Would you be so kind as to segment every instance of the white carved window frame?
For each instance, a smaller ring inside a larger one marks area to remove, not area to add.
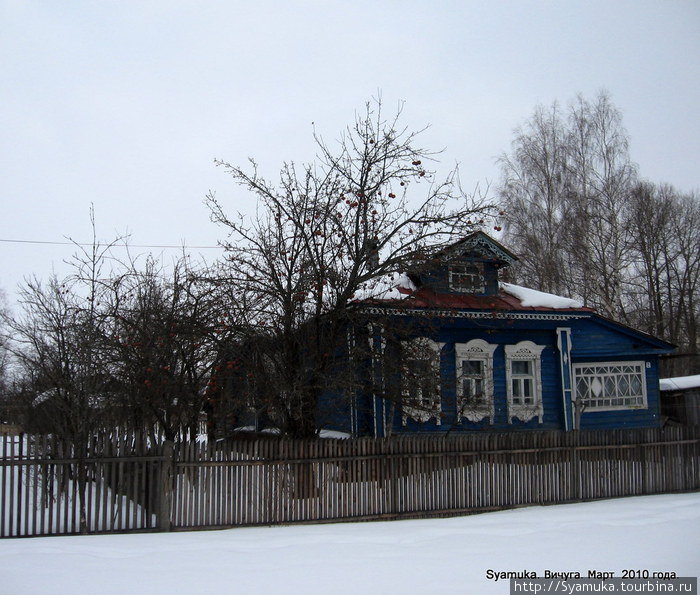
[[[499,345],[489,343],[481,339],[473,339],[466,343],[455,343],[456,381],[457,407],[457,422],[466,419],[472,422],[478,422],[489,417],[490,424],[494,424],[495,411],[494,396],[493,363],[494,353]],[[482,363],[482,388],[484,397],[483,402],[476,404],[466,402],[464,392],[463,361],[478,361]]]
[[[506,365],[506,378],[508,413],[508,423],[512,423],[512,419],[519,419],[525,423],[537,417],[541,424],[543,420],[542,384],[541,375],[541,355],[545,345],[538,345],[531,341],[522,341],[514,345],[505,345]],[[519,380],[532,379],[532,389],[533,403],[514,403],[513,384],[514,379]],[[524,362],[531,362],[531,371],[529,375],[513,374],[513,362]]]
[[[433,394],[428,397],[422,394],[423,387],[410,386],[406,374],[402,374],[401,382],[402,402],[402,424],[406,426],[409,417],[417,421],[425,423],[431,419],[435,419],[437,425],[441,425],[441,380],[440,357],[442,349],[445,343],[440,343],[423,337],[402,342],[402,347],[407,344],[411,349],[415,349],[429,356],[428,364],[433,376]],[[417,388],[421,391],[422,407],[412,407],[406,403],[411,399],[411,390]],[[402,348],[402,361],[406,350]]]
[[[577,398],[580,398],[585,406],[584,412],[593,411],[609,411],[643,409],[648,408],[645,367],[647,362],[641,361],[619,361],[611,362],[577,363],[573,365],[574,383]]]

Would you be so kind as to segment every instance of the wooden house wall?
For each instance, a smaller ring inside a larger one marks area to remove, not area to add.
[[[420,422],[407,418],[405,425],[399,411],[394,414],[393,429],[394,433],[538,429],[555,429],[565,427],[560,355],[557,345],[557,327],[572,328],[574,361],[598,362],[605,361],[645,361],[647,408],[642,409],[595,412],[584,412],[581,422],[583,428],[650,427],[660,425],[657,355],[643,355],[650,349],[639,338],[601,325],[593,318],[566,321],[494,319],[471,320],[467,319],[444,319],[430,336],[433,340],[445,344],[441,352],[441,394],[442,416],[439,426],[435,420]],[[465,343],[472,339],[480,339],[499,346],[495,351],[493,364],[495,411],[494,423],[487,419],[474,423],[464,419],[458,422],[456,416],[457,406],[455,356],[454,343]],[[526,340],[545,346],[541,356],[542,399],[544,412],[541,424],[537,418],[525,423],[516,419],[508,422],[505,345],[513,345]]]
[[[571,328],[573,363],[619,361],[645,361],[647,408],[607,411],[583,411],[581,429],[653,427],[660,425],[660,405],[658,385],[658,358],[653,345],[634,333],[615,329],[612,325],[602,324],[594,317],[566,320],[526,320],[502,318],[435,318],[400,316],[388,324],[412,330],[412,337],[427,337],[443,345],[440,357],[441,407],[442,413],[439,425],[434,418],[422,423],[407,416],[404,424],[401,408],[371,394],[368,382],[367,391],[360,390],[352,396],[328,393],[322,401],[323,414],[321,418],[323,426],[360,435],[384,435],[384,425],[391,426],[391,433],[433,433],[546,429],[561,429],[565,427],[560,353],[557,344],[557,328]],[[473,339],[480,339],[498,346],[494,353],[493,368],[495,415],[493,424],[489,418],[476,423],[464,419],[457,421],[457,395],[455,343],[465,343]],[[526,423],[516,419],[509,423],[507,401],[505,346],[518,344],[522,340],[545,346],[541,356],[541,370],[543,413],[542,424],[537,417]],[[377,373],[376,364],[366,360],[357,372],[368,377]],[[369,340],[364,329],[359,334],[363,342]]]
[[[469,431],[531,429],[556,429],[563,426],[563,412],[561,400],[561,379],[558,350],[556,344],[555,324],[547,330],[533,328],[532,322],[495,320],[475,321],[458,319],[441,321],[442,325],[429,335],[431,339],[444,344],[441,353],[441,401],[442,415],[439,426],[434,418],[426,422],[419,422],[407,417],[405,425],[400,411],[394,412],[393,433],[437,433]],[[473,339],[480,339],[499,346],[494,353],[493,370],[495,409],[494,424],[488,418],[476,423],[463,419],[457,422],[457,396],[455,343],[465,343]],[[507,404],[505,345],[511,345],[528,339],[539,345],[545,345],[541,358],[542,390],[544,414],[542,423],[536,418],[526,423],[516,419],[508,423]],[[510,322],[507,329],[498,328],[505,322]]]
[[[561,325],[572,327],[572,358],[587,361],[605,361],[610,358],[614,359],[622,356],[626,359],[640,359],[647,354],[658,354],[658,349],[640,334],[629,332],[623,327],[616,327],[611,323],[593,318],[586,318],[573,321],[571,325]]]
[[[659,373],[658,362],[658,355],[650,353],[654,347],[641,336],[625,330],[617,330],[611,325],[593,318],[577,321],[572,327],[572,360],[574,364],[588,362],[645,361],[645,374],[647,398],[647,408],[610,411],[584,411],[581,422],[581,429],[600,429],[646,427],[654,427],[660,425]]]

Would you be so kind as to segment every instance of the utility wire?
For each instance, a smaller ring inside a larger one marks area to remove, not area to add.
[[[222,246],[198,246],[176,245],[145,245],[121,243],[117,243],[113,244],[98,242],[99,246],[108,246],[130,248],[150,248],[173,249],[222,249]],[[29,244],[50,245],[66,245],[88,247],[93,245],[93,243],[86,243],[67,241],[50,241],[30,240],[4,239],[0,238],[0,242],[9,243]]]

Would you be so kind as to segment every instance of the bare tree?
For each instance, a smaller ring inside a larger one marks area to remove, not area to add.
[[[622,287],[624,273],[631,263],[631,249],[628,220],[629,206],[636,179],[636,169],[629,159],[627,135],[622,126],[621,116],[606,93],[600,93],[593,103],[579,96],[564,119],[555,103],[549,111],[539,106],[524,127],[517,129],[511,152],[501,157],[502,177],[500,196],[506,211],[505,229],[507,240],[521,256],[519,273],[521,280],[542,290],[557,293],[564,292],[577,297],[608,315],[618,317],[623,316]]]
[[[100,429],[118,426],[155,432],[160,429],[168,440],[196,432],[219,343],[229,330],[227,303],[223,298],[218,282],[183,256],[168,268],[150,257],[142,264],[136,258],[125,264],[111,257],[111,249],[121,238],[106,245],[96,239],[94,215],[92,209],[93,242],[86,246],[77,243],[70,276],[63,280],[53,277],[46,285],[35,279],[27,281],[20,295],[21,314],[16,317],[4,316],[11,337],[11,350],[20,368],[21,392],[27,400],[24,417],[26,429],[58,435],[82,453],[92,436]]]
[[[5,292],[0,287],[0,423],[9,423],[12,421],[16,421],[14,413],[16,406],[12,402],[11,388],[10,353],[8,347],[9,335],[6,328],[6,321],[9,317],[9,312]]]
[[[110,389],[110,378],[104,352],[101,348],[102,323],[95,296],[91,294],[86,298],[77,294],[68,283],[63,283],[53,276],[45,286],[36,280],[27,281],[20,294],[21,315],[8,321],[8,326],[12,334],[11,350],[19,365],[24,393],[27,399],[23,425],[29,431],[54,434],[62,439],[76,460],[72,477],[77,483],[79,502],[81,533],[86,531],[86,502],[87,468],[85,462],[91,436],[106,423],[107,408],[105,398]]]
[[[629,210],[633,190],[637,181],[636,166],[630,161],[628,136],[622,125],[622,115],[612,103],[608,94],[602,91],[592,103],[579,95],[570,110],[568,144],[568,166],[572,182],[568,199],[571,209],[568,244],[572,249],[576,284],[585,303],[614,318],[624,318],[623,295],[623,278],[632,261],[632,248],[629,225]]]
[[[539,107],[524,126],[516,130],[511,152],[501,157],[502,177],[500,196],[506,212],[506,239],[520,254],[519,280],[545,291],[566,293],[597,309],[604,314],[640,328],[679,345],[683,354],[697,353],[698,285],[700,278],[700,258],[698,198],[695,194],[682,195],[670,186],[639,182],[636,167],[629,158],[629,144],[620,113],[603,91],[592,102],[580,96],[570,105],[565,119],[555,103],[549,110]],[[686,362],[678,370],[693,371]]]
[[[108,286],[110,250],[121,238],[109,243],[97,241],[94,212],[91,207],[90,216],[93,236],[91,244],[84,246],[75,242],[76,251],[69,262],[73,272],[61,281],[54,274],[45,285],[36,278],[26,280],[20,291],[19,304],[22,312],[17,316],[5,316],[5,323],[10,332],[9,349],[23,372],[25,386],[29,383],[33,388],[35,404],[46,403],[52,413],[42,416],[41,430],[57,434],[72,443],[84,447],[96,426],[104,422],[106,407],[105,395],[109,392],[111,382],[103,339],[106,326],[105,293]],[[29,410],[28,425],[39,421]]]
[[[417,146],[418,132],[409,131],[400,124],[401,108],[390,119],[384,116],[380,100],[368,103],[364,112],[343,134],[335,147],[314,134],[319,152],[317,162],[300,168],[289,162],[282,167],[278,185],[265,180],[252,160],[249,170],[217,160],[239,185],[255,195],[259,204],[255,217],[232,217],[212,193],[207,200],[214,221],[227,230],[228,280],[247,301],[246,324],[251,336],[263,336],[269,348],[263,359],[269,375],[277,379],[266,393],[284,431],[293,436],[312,436],[317,430],[315,411],[319,395],[331,385],[337,371],[333,358],[347,333],[349,307],[356,295],[381,275],[405,269],[424,260],[428,253],[471,231],[493,208],[484,201],[476,201],[461,190],[456,170],[440,182],[428,167],[436,155]]]
[[[671,221],[673,216],[674,202],[673,198],[665,192],[659,193],[654,185],[647,183],[641,183],[634,189],[630,220],[632,234],[637,253],[637,258],[633,270],[635,274],[631,280],[627,298],[631,312],[640,328],[674,342],[676,333],[668,325],[667,313],[673,319],[673,311],[677,305],[672,302],[668,280],[670,272],[668,258],[672,252]]]
[[[185,435],[196,437],[200,417],[218,348],[219,336],[228,330],[224,306],[206,280],[207,276],[183,256],[168,270],[151,257],[140,267],[132,264],[131,268],[112,279],[109,298],[110,320],[106,341],[111,357],[112,372],[119,388],[119,403],[124,423],[130,426],[155,432],[159,428],[167,440],[176,440]]]
[[[549,109],[539,106],[524,126],[516,129],[511,154],[502,154],[498,161],[501,167],[502,179],[499,193],[506,212],[505,223],[505,232],[513,249],[526,256],[522,259],[519,274],[522,282],[552,293],[561,293],[570,290],[566,281],[568,237],[567,228],[571,207],[569,200],[571,183],[568,162],[567,131],[558,106],[555,102]]]
[[[676,253],[669,263],[678,299],[678,312],[684,328],[682,346],[688,353],[695,356],[693,367],[684,368],[685,373],[700,373],[700,346],[698,334],[698,328],[700,324],[700,197],[695,193],[688,193],[678,198],[672,221],[673,234],[676,240]]]
[[[698,371],[697,364],[693,367],[690,356],[698,354],[698,339],[697,332],[700,307],[698,300],[698,285],[700,281],[700,201],[695,194],[680,194],[671,185],[639,184],[634,194],[631,222],[635,260],[631,277],[628,281],[628,307],[634,317],[635,324],[640,328],[678,345],[681,357],[685,359],[666,373],[688,373]]]

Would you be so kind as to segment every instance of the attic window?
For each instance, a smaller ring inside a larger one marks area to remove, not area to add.
[[[477,264],[461,264],[450,265],[449,270],[449,284],[451,289],[458,292],[467,293],[483,293],[485,290],[485,282],[483,272],[483,265],[479,263]]]

